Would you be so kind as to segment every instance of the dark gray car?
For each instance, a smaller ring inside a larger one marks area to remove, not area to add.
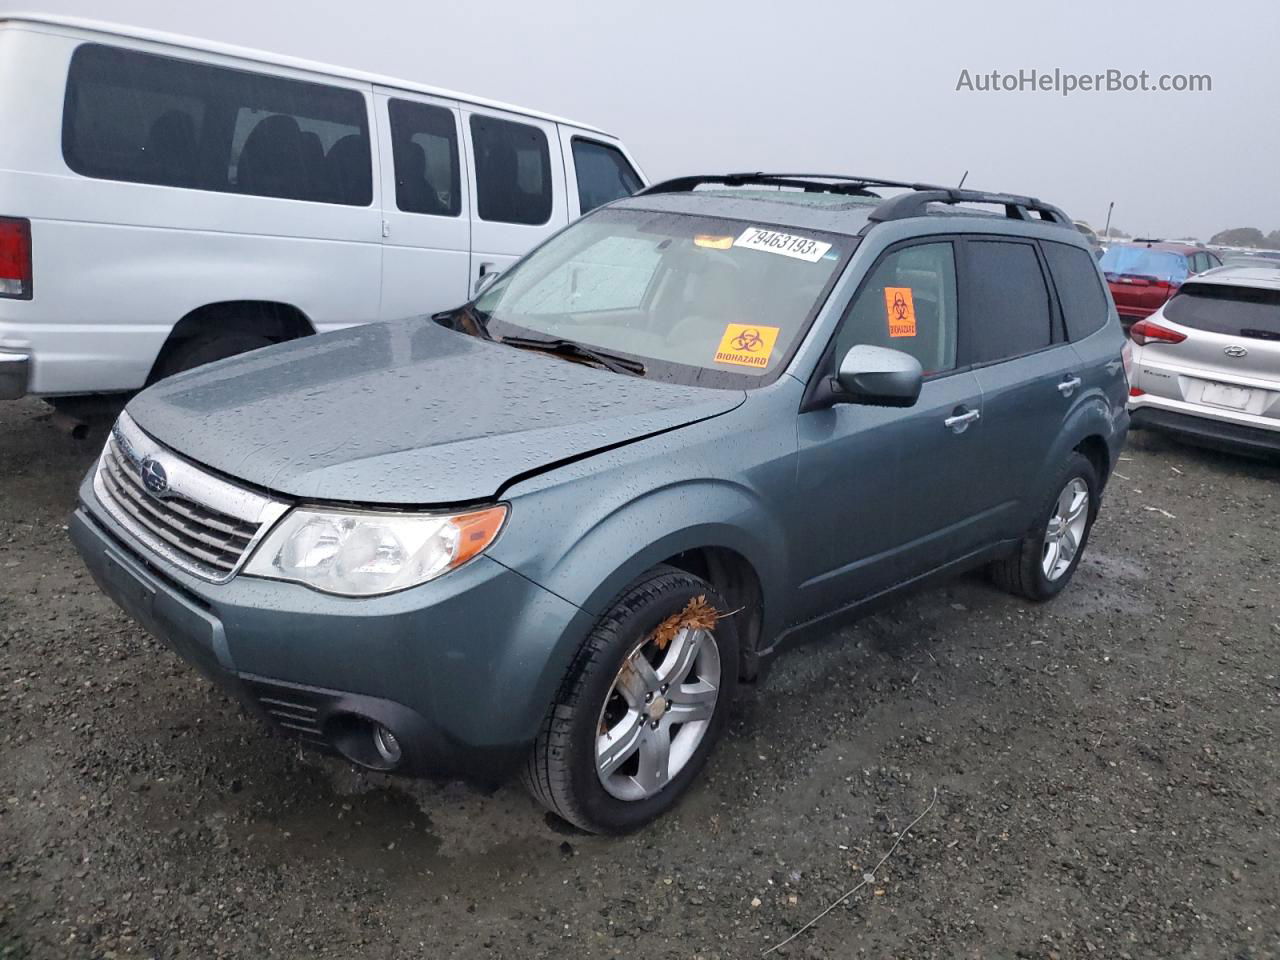
[[[519,769],[538,800],[582,828],[612,832],[634,828],[667,809],[693,781],[722,729],[736,688],[791,637],[934,577],[987,564],[998,584],[1036,601],[1055,596],[1072,577],[1127,430],[1124,336],[1089,247],[1060,210],[1030,198],[835,177],[745,175],[675,180],[595,211],[531,253],[469,304],[449,314],[336,332],[253,352],[160,382],[131,401],[81,492],[71,534],[99,584],[129,613],[279,729],[373,769],[494,780]],[[871,187],[904,190],[885,201]]]

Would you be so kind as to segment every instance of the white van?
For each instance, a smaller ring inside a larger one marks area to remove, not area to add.
[[[62,17],[0,13],[0,398],[57,397],[133,390],[169,373],[273,342],[360,323],[439,311],[466,301],[483,275],[497,271],[579,215],[645,185],[644,177],[621,141],[599,130],[547,115],[363,73],[186,38]]]

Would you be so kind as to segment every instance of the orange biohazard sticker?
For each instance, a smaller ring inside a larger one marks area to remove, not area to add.
[[[916,337],[917,331],[912,291],[910,287],[885,287],[884,291],[890,338]]]
[[[728,324],[718,347],[714,358],[715,362],[763,368],[767,366],[779,333],[780,328],[747,324]]]

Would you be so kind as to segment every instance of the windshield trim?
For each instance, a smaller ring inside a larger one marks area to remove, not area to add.
[[[610,212],[654,214],[698,219],[709,218],[751,226],[758,225],[785,231],[799,231],[832,244],[842,251],[826,282],[815,298],[808,312],[797,327],[791,343],[774,369],[760,376],[678,362],[625,351],[614,347],[584,343],[584,347],[604,351],[642,364],[646,368],[642,378],[681,385],[733,390],[754,390],[773,384],[788,371],[862,240],[860,236],[774,220],[745,218],[739,215],[726,215],[635,206],[632,198],[624,208],[608,204],[598,208],[562,228],[532,249],[504,272],[501,282],[511,277],[536,253],[563,233],[593,217]],[[487,314],[476,306],[485,289],[465,304],[480,319],[488,336],[499,344],[504,336],[547,338],[547,332],[522,326],[509,320]]]

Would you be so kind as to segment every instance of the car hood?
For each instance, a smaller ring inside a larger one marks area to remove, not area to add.
[[[728,412],[743,402],[745,393],[646,380],[472,337],[422,318],[352,328],[258,350],[167,379],[137,395],[126,408],[136,424],[158,441],[195,462],[250,484],[301,499],[408,505],[459,503],[495,497],[509,481],[585,455]]]

